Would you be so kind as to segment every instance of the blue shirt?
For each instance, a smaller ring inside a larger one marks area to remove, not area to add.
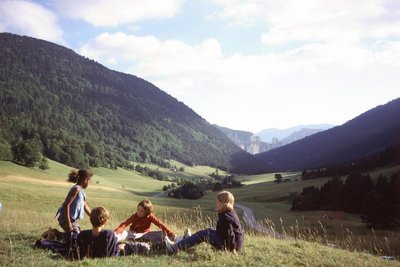
[[[77,195],[70,205],[70,214],[69,214],[71,221],[75,221],[79,219],[83,219],[85,211],[84,210],[86,198],[86,194],[82,188],[77,184],[70,188],[69,195],[72,191],[76,189],[74,188],[78,189],[78,193]],[[58,220],[61,222],[66,221],[66,217],[65,219],[63,213],[64,205],[62,205],[59,210],[60,216]]]
[[[92,236],[92,230],[85,230],[80,232],[77,239],[77,246],[78,244],[81,259],[87,258],[91,258],[110,257],[119,255],[119,249],[117,241],[117,238],[112,230],[102,230],[98,236]]]

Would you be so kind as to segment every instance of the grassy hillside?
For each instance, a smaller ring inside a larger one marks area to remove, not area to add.
[[[158,169],[161,173],[165,175],[171,180],[176,179],[185,180],[189,181],[195,179],[208,180],[212,178],[208,175],[214,173],[216,169],[212,167],[206,166],[190,166],[174,160],[168,160],[172,167],[176,167],[176,171],[170,169],[157,166],[153,164],[140,164],[141,166],[150,168],[151,169]],[[225,171],[219,170],[219,175],[223,175],[227,174]],[[184,171],[178,171],[182,166]]]
[[[34,249],[31,245],[48,226],[57,227],[57,222],[53,220],[56,210],[63,200],[71,184],[64,182],[70,168],[50,160],[50,169],[44,171],[24,167],[7,162],[0,162],[0,201],[4,205],[0,217],[0,266],[45,266],[66,265],[75,266],[79,263],[67,262],[45,251]],[[133,265],[156,266],[186,266],[190,264],[196,266],[243,266],[247,265],[264,266],[346,266],[352,264],[356,266],[399,266],[398,262],[385,261],[369,254],[358,252],[351,252],[314,243],[298,240],[278,240],[255,234],[246,227],[246,236],[245,247],[237,256],[212,250],[209,246],[203,245],[177,255],[135,256],[115,259],[97,260],[86,260],[84,266],[129,266]],[[111,217],[107,227],[112,229],[133,212],[138,201],[144,198],[150,198],[155,205],[155,213],[180,235],[185,227],[195,230],[216,225],[217,215],[213,209],[215,193],[208,193],[204,199],[193,201],[151,197],[166,183],[141,176],[134,172],[128,172],[120,169],[113,171],[101,168],[95,168],[93,181],[87,190],[88,204],[92,207],[104,204],[111,212]],[[280,217],[284,216],[285,201],[268,201],[267,197],[278,198],[295,189],[295,182],[277,185],[267,181],[274,175],[246,176],[248,187],[230,190],[235,194],[237,202],[254,208],[260,219],[271,217]],[[185,168],[186,175],[192,172],[196,175],[204,174],[215,169],[207,167]],[[80,225],[84,229],[91,227],[87,216]],[[282,175],[294,176],[294,173]],[[287,212],[288,219],[291,214]],[[311,216],[310,212],[305,216]]]
[[[284,177],[289,177],[291,181],[287,183],[276,184],[272,182],[274,179],[274,173],[242,177],[248,186],[240,188],[231,189],[238,203],[251,207],[255,212],[256,217],[261,224],[279,231],[308,240],[316,241],[324,244],[331,243],[343,248],[365,250],[380,255],[393,255],[400,256],[400,229],[388,230],[372,230],[367,228],[365,224],[361,219],[359,214],[325,211],[321,210],[302,212],[296,212],[290,211],[293,197],[298,193],[300,193],[304,187],[313,186],[319,187],[331,178],[326,178],[303,181],[299,178],[300,174],[290,173],[282,173]],[[400,165],[374,171],[369,173],[372,179],[376,181],[381,174],[388,177],[400,170]],[[331,215],[331,219],[325,220],[325,214]],[[212,194],[206,197],[212,199]]]

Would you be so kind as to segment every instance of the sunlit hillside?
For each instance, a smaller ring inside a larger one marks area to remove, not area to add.
[[[0,219],[0,262],[2,266],[21,266],[36,265],[40,266],[57,265],[76,265],[77,263],[66,261],[50,253],[32,247],[35,240],[39,238],[40,233],[50,226],[57,227],[54,217],[56,210],[63,200],[70,186],[65,180],[70,167],[50,161],[50,169],[44,171],[25,167],[8,162],[0,162],[0,200],[3,206]],[[172,264],[185,267],[188,263],[195,266],[236,265],[273,266],[324,266],[328,265],[345,266],[352,264],[359,266],[399,266],[397,261],[386,261],[367,253],[353,252],[325,246],[328,239],[311,230],[307,239],[307,233],[298,230],[300,240],[278,240],[255,232],[244,223],[246,230],[246,242],[244,248],[237,256],[227,257],[227,252],[218,252],[205,245],[171,256],[162,253],[146,256],[133,256],[115,259],[91,260],[84,261],[89,266],[126,266],[139,263],[151,266],[166,266]],[[195,201],[178,199],[154,197],[167,182],[159,181],[148,177],[144,177],[134,171],[114,170],[95,167],[93,181],[87,190],[88,204],[92,207],[103,205],[111,211],[111,218],[106,227],[112,229],[134,212],[137,203],[144,198],[150,198],[155,205],[156,215],[171,227],[178,235],[182,233],[184,228],[189,227],[194,231],[207,227],[215,226],[217,215],[214,210],[214,200],[216,192],[208,192],[204,198]],[[290,226],[296,219],[305,218],[312,227],[316,227],[320,212],[294,213],[288,211],[287,194],[313,181],[298,181],[295,173],[284,173],[283,177],[288,177],[293,181],[277,185],[272,182],[273,174],[242,177],[246,186],[231,190],[236,197],[236,203],[252,208],[261,223],[280,232],[290,232]],[[191,167],[185,166],[185,175],[204,176],[215,169],[207,167]],[[344,225],[366,231],[353,215]],[[322,225],[328,232],[335,228],[332,221]],[[89,221],[86,217],[81,224],[82,229],[90,228]],[[355,246],[349,250],[362,251]],[[315,184],[322,183],[325,179],[319,179]],[[243,211],[237,208],[238,213],[243,216]],[[177,166],[181,166],[180,162],[174,162]],[[282,217],[282,225],[278,224]],[[307,242],[303,240],[310,240],[314,242]],[[303,226],[308,227],[304,221]]]

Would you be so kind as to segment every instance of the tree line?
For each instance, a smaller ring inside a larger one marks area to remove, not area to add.
[[[242,183],[236,179],[235,175],[227,175],[223,176],[219,175],[218,169],[208,176],[214,178],[211,180],[207,180],[201,179],[196,182],[188,181],[181,183],[177,184],[173,183],[169,186],[164,186],[163,191],[170,190],[167,196],[175,198],[194,199],[198,199],[204,196],[206,190],[221,191],[225,189],[237,187],[241,187]]]
[[[357,172],[349,175],[344,181],[338,177],[333,178],[319,188],[312,186],[304,188],[301,194],[293,200],[291,210],[295,211],[320,210],[324,210],[341,211],[360,214],[362,219],[369,227],[376,228],[391,228],[400,226],[400,172],[393,174],[390,178],[380,175],[375,184],[369,175]]]

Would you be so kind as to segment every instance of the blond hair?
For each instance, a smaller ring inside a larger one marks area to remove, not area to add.
[[[153,205],[151,201],[147,199],[145,199],[140,202],[139,202],[138,206],[142,206],[144,209],[146,213],[146,217],[147,216],[152,213],[153,213]]]
[[[104,207],[100,206],[93,209],[90,214],[90,221],[94,227],[99,227],[105,224],[110,217],[109,211]]]
[[[218,193],[216,197],[218,201],[222,204],[222,210],[220,211],[233,211],[234,209],[234,198],[233,194],[228,191],[223,191],[219,193]]]

